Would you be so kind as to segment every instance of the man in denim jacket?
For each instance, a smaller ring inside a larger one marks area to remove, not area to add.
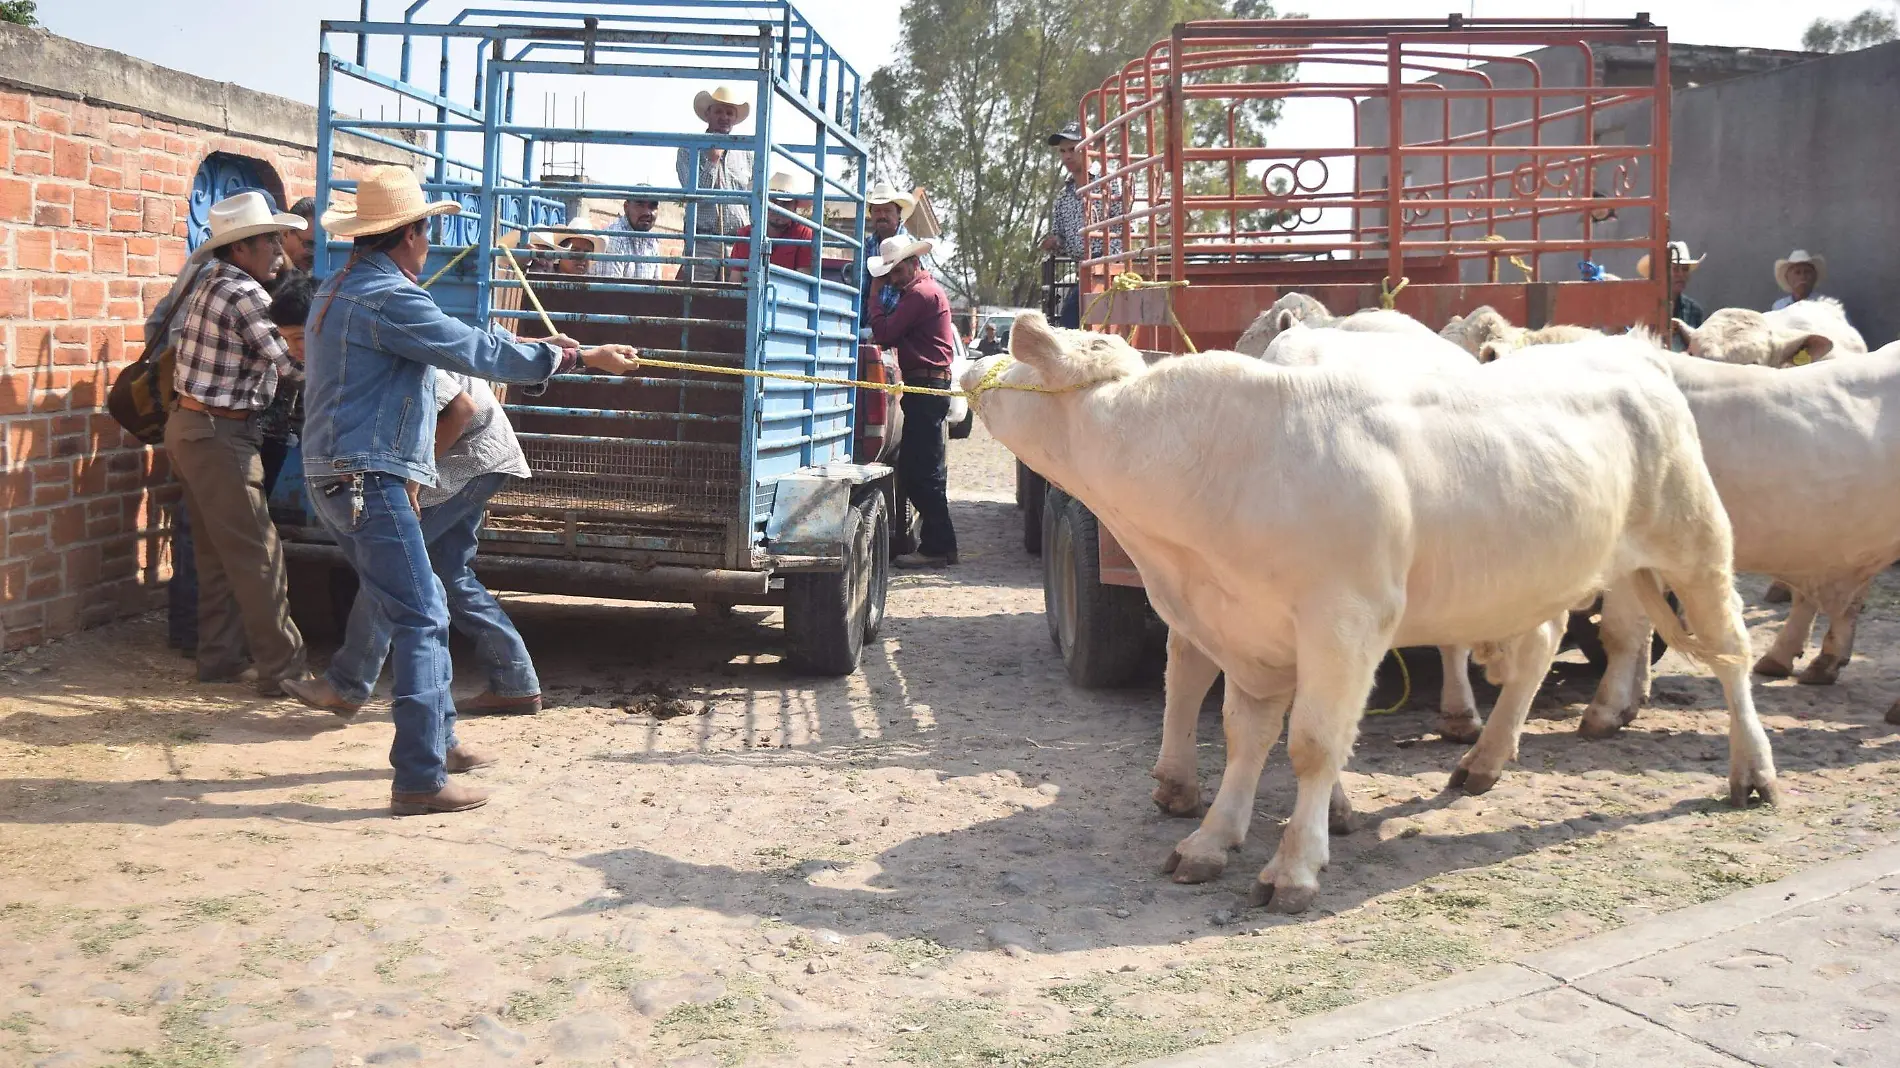
[[[392,627],[394,684],[391,811],[397,815],[461,811],[486,803],[487,793],[451,782],[446,775],[493,763],[493,757],[455,741],[445,594],[432,572],[413,494],[416,487],[437,485],[433,453],[436,408],[431,366],[504,383],[539,384],[580,364],[615,374],[635,370],[634,349],[618,344],[583,350],[562,335],[539,341],[519,341],[503,330],[479,330],[443,313],[415,280],[428,254],[428,218],[460,211],[455,201],[427,202],[412,171],[391,166],[371,169],[358,183],[356,204],[326,212],[321,223],[328,233],[356,241],[350,262],[319,288],[305,333],[307,368],[303,454],[306,482],[314,511],[358,574],[361,596],[374,597]],[[349,716],[351,710],[326,703],[316,683],[299,683],[285,688],[307,704]]]

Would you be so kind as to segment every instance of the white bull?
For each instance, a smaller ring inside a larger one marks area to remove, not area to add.
[[[1787,676],[1806,651],[1817,610],[1829,614],[1829,626],[1818,653],[1799,676],[1804,684],[1832,684],[1851,656],[1862,596],[1870,580],[1900,556],[1900,429],[1892,415],[1900,409],[1900,342],[1865,357],[1783,369],[1727,365],[1675,354],[1665,359],[1696,418],[1704,458],[1728,513],[1734,534],[1734,569],[1773,576],[1796,592],[1787,621],[1754,670],[1768,676]],[[1605,600],[1601,636],[1610,663],[1581,727],[1586,734],[1606,735],[1633,720],[1647,682],[1649,633],[1640,607],[1614,593]]]
[[[1782,367],[1843,356],[1865,354],[1868,350],[1863,337],[1850,325],[1839,302],[1829,297],[1796,302],[1778,310],[1765,313],[1739,308],[1723,308],[1709,315],[1700,328],[1692,328],[1679,319],[1672,320],[1672,328],[1683,340],[1690,355],[1721,362]]]
[[[1489,788],[1515,754],[1516,734],[1553,656],[1570,608],[1618,578],[1632,578],[1668,637],[1712,662],[1730,707],[1730,800],[1775,796],[1774,764],[1748,690],[1745,629],[1731,580],[1729,527],[1698,451],[1690,412],[1657,360],[1629,358],[1642,339],[1605,339],[1603,354],[1507,363],[1481,374],[1412,374],[1347,366],[1281,367],[1223,352],[1145,365],[1139,353],[1114,336],[1053,330],[1035,313],[1016,319],[1009,356],[984,359],[962,378],[968,390],[994,372],[1002,389],[983,393],[979,413],[992,433],[1019,457],[1082,499],[1128,550],[1173,641],[1189,643],[1226,676],[1227,773],[1207,819],[1170,860],[1178,881],[1211,879],[1245,838],[1266,756],[1285,725],[1299,796],[1276,854],[1260,875],[1252,897],[1279,911],[1298,912],[1313,902],[1329,854],[1328,813],[1344,806],[1339,782],[1379,660],[1393,646],[1507,643],[1491,661],[1503,685],[1496,712],[1452,779],[1473,793]],[[1194,736],[1169,722],[1156,775],[1165,786],[1195,783]],[[1667,612],[1658,577],[1679,593],[1694,639]]]
[[[1354,332],[1413,334],[1433,335],[1433,330],[1400,311],[1377,309],[1363,309],[1342,317],[1335,317],[1316,299],[1301,292],[1286,293],[1267,309],[1259,314],[1236,343],[1234,351],[1251,356],[1261,356],[1282,330],[1296,322],[1309,328],[1326,328]]]
[[[1489,305],[1477,308],[1467,316],[1453,316],[1439,333],[1440,337],[1456,345],[1483,363],[1491,362],[1500,356],[1524,347],[1577,342],[1603,336],[1599,331],[1586,327],[1564,324],[1554,324],[1533,330],[1513,324]]]

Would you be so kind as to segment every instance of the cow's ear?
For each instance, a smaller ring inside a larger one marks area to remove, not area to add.
[[[1037,368],[1048,368],[1059,361],[1064,351],[1062,340],[1041,312],[1025,312],[1018,315],[1012,326],[1010,337],[1010,353],[1012,357]]]
[[[1275,322],[1275,333],[1282,333],[1299,324],[1300,320],[1291,309],[1284,309],[1279,312]]]
[[[1671,318],[1671,335],[1680,339],[1686,351],[1692,350],[1695,330],[1680,318]]]
[[[1793,333],[1778,341],[1775,366],[1801,366],[1828,358],[1835,343],[1825,335]]]

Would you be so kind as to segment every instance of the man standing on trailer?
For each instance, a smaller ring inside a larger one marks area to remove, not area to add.
[[[455,741],[447,609],[442,585],[433,573],[412,487],[439,485],[433,454],[436,404],[432,367],[495,381],[537,385],[582,363],[617,375],[636,369],[635,350],[622,344],[585,349],[563,336],[523,342],[502,329],[478,329],[445,314],[416,282],[430,253],[429,218],[460,211],[457,201],[428,202],[413,171],[397,165],[372,168],[359,181],[354,206],[332,207],[321,219],[328,234],[355,240],[351,258],[318,291],[305,335],[309,367],[303,452],[308,493],[314,511],[360,579],[360,596],[372,596],[390,625],[394,681],[391,812],[396,815],[463,811],[485,804],[487,793],[451,782],[446,775],[493,763],[493,757]],[[293,683],[285,689],[313,707],[326,707],[318,687]]]
[[[791,270],[811,274],[814,261],[812,245],[815,233],[812,227],[775,211],[769,213],[765,225],[771,244],[767,262]],[[775,172],[770,179],[768,194],[771,204],[784,211],[802,215],[809,211],[811,202],[795,195],[793,177],[783,172]],[[752,226],[745,226],[738,232],[738,236],[749,239],[734,244],[732,258],[744,261],[750,260]],[[746,275],[746,267],[732,269],[734,281],[742,281]]]
[[[632,197],[623,201],[623,213],[605,228],[606,251],[614,255],[647,257],[638,261],[594,261],[589,271],[593,276],[639,280],[661,280],[660,239],[652,233],[660,203],[656,198]]]
[[[867,250],[880,248],[884,242],[898,236],[909,236],[905,228],[906,221],[916,206],[916,198],[910,194],[900,191],[888,182],[880,181],[873,184],[866,194]],[[901,292],[894,288],[885,288],[881,301],[883,310],[888,313],[894,309]],[[867,274],[865,285],[867,293],[875,288],[875,280]]]
[[[1086,156],[1080,146],[1084,134],[1079,122],[1071,122],[1047,138],[1049,146],[1056,148],[1065,172],[1065,178],[1051,208],[1050,231],[1041,244],[1042,250],[1076,260],[1102,255],[1102,243],[1099,237],[1092,238],[1085,247],[1082,236],[1084,223],[1097,223],[1107,218],[1106,206],[1109,199],[1122,200],[1122,189],[1119,181],[1109,183],[1105,197],[1090,205],[1078,190],[1079,186],[1100,177],[1088,167]],[[1072,330],[1080,327],[1079,283],[1067,293],[1058,316],[1058,325]],[[1121,252],[1120,240],[1110,241],[1110,254]]]
[[[934,242],[898,236],[886,239],[866,266],[874,281],[869,305],[872,334],[878,345],[896,348],[905,385],[951,389],[955,342],[953,316],[946,293],[918,260],[933,250]],[[917,551],[893,559],[893,566],[910,569],[954,565],[958,559],[957,541],[947,502],[946,421],[950,402],[948,397],[906,393],[901,400],[905,429],[897,463],[898,491],[909,501],[923,522]],[[886,312],[883,296],[890,291],[899,294],[892,310]]]
[[[681,188],[690,191],[742,191],[751,189],[753,159],[750,152],[709,147],[698,150],[682,145],[676,156],[676,169]],[[727,86],[722,85],[698,93],[694,104],[695,112],[706,125],[706,134],[727,135],[748,117],[752,107]],[[696,235],[728,238],[750,223],[747,204],[729,201],[689,201],[689,211],[696,211],[696,223],[688,228]],[[689,240],[686,244],[686,257],[726,258],[726,240]],[[723,276],[723,264],[690,264],[686,269],[690,280],[715,282]]]

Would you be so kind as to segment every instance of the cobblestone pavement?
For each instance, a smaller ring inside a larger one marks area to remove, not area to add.
[[[1151,1064],[1151,1068],[1397,1068],[1415,1065],[1516,1068],[1677,1068],[1891,1066],[1900,1060],[1900,848],[1890,847],[1721,900],[1377,1002],[1363,1004],[1284,1029]]]

